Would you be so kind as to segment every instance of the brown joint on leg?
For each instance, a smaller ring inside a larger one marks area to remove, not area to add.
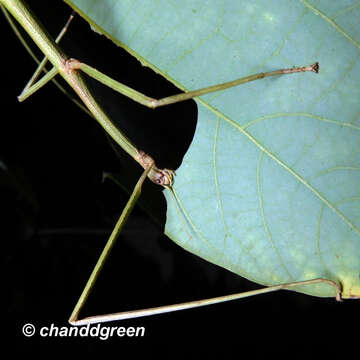
[[[149,102],[149,107],[152,109],[154,109],[158,107],[158,100],[154,99],[151,99],[150,104]]]
[[[165,169],[158,169],[155,164],[154,160],[146,153],[138,149],[138,153],[136,159],[144,169],[151,167],[151,169],[148,175],[149,179],[156,184],[166,187],[172,186],[175,173],[171,170]]]
[[[171,170],[167,169],[162,169],[154,168],[155,173],[154,180],[152,178],[152,181],[156,183],[165,187],[170,187],[173,185],[175,172]]]
[[[70,73],[74,70],[77,70],[81,68],[81,63],[79,60],[72,58],[65,60],[63,66],[64,70],[66,73]]]
[[[155,163],[153,159],[147,154],[143,151],[142,150],[138,150],[137,156],[136,159],[144,169],[146,169],[151,166],[155,166]]]

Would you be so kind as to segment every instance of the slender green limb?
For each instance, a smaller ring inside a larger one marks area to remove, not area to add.
[[[141,159],[139,159],[139,151],[132,143],[116,126],[108,117],[93,97],[79,73],[79,71],[73,66],[74,62],[69,60],[68,58],[58,46],[53,39],[49,37],[41,24],[35,18],[28,7],[20,0],[0,0],[0,1],[25,30],[61,75],[70,85],[81,99],[93,116],[113,139],[132,157],[141,164]],[[154,175],[154,171],[149,173],[149,177]]]
[[[236,80],[213,86],[185,93],[163,98],[163,99],[156,100],[152,103],[152,107],[154,108],[171,104],[190,99],[199,96],[229,88],[250,82],[268,77],[294,73],[301,72],[313,72],[318,73],[319,67],[319,63],[314,64],[309,66],[302,67],[298,67],[287,69],[282,69],[270,72],[256,74],[244,77]]]
[[[341,301],[341,288],[335,281],[319,278],[310,280],[295,282],[273,286],[251,291],[212,298],[195,301],[151,308],[103,315],[87,317],[83,319],[75,321],[70,320],[71,325],[85,325],[95,323],[114,321],[153,315],[199,307],[209,305],[216,304],[248,297],[294,287],[301,286],[310,285],[318,283],[324,283],[334,287],[337,301]]]
[[[94,68],[84,63],[79,63],[79,69],[91,77],[97,80],[105,85],[122,94],[143,105],[150,107],[152,101],[156,101],[155,100],[115,80]]]
[[[24,38],[17,28],[14,22],[0,1],[0,8],[13,31],[23,46],[29,54],[39,66],[40,62],[35,55],[31,49],[27,44]],[[85,106],[75,98],[62,86],[54,79],[52,79],[52,82],[57,86],[59,90],[63,93],[76,105],[90,116],[93,117],[93,116]],[[47,69],[43,68],[44,73],[48,72]]]
[[[110,236],[97,262],[79,299],[70,317],[69,322],[75,324],[78,320],[78,316],[88,297],[107,259],[113,247],[135,204],[137,200],[141,193],[142,185],[148,174],[151,169],[151,165],[146,169],[145,169],[142,175],[138,181],[133,191],[131,196],[126,205]]]
[[[284,69],[264,73],[260,73],[248,76],[232,81],[184,93],[159,99],[154,99],[143,94],[127,86],[116,81],[92,67],[83,63],[79,63],[79,69],[104,84],[139,103],[151,108],[155,108],[180,102],[191,99],[195,97],[222,90],[267,77],[300,72],[318,72],[319,68],[319,64],[317,63],[309,66]]]
[[[66,57],[63,52],[55,42],[48,34],[41,23],[35,17],[30,10],[26,4],[26,3],[20,0],[0,0],[0,1],[5,7],[8,11],[18,22],[29,35],[45,55],[55,67],[59,69],[63,67],[64,60]]]
[[[157,100],[148,97],[111,79],[97,70],[85,65],[74,59],[68,59],[58,46],[47,34],[43,29],[42,25],[36,20],[29,10],[21,0],[0,0],[0,1],[17,20],[30,36],[61,75],[72,87],[84,103],[93,116],[113,139],[131,156],[145,168],[150,157],[137,149],[132,143],[116,126],[106,115],[89,91],[78,70],[82,68],[83,71],[123,93],[133,99],[153,108],[181,101],[215,91],[221,90],[247,82],[271,76],[296,72],[311,71],[317,72],[318,68],[318,64],[307,67],[280,70],[267,73],[262,73],[250,76],[230,82],[191,92],[163,99]],[[166,169],[161,170],[153,166],[149,174],[149,178],[154,182],[161,185],[168,186],[172,184],[173,176],[173,172]]]
[[[28,98],[30,96],[54,78],[59,72],[54,66],[50,71],[45,74],[41,79],[34,84],[27,88],[27,90],[22,92],[22,93],[19,97],[18,95],[18,100],[21,102]]]
[[[19,40],[23,46],[27,51],[36,63],[39,63],[39,61],[31,49],[27,44],[24,38],[19,31],[16,26],[6,9],[0,2],[0,7],[4,15],[10,26]]]
[[[21,95],[20,95],[21,97],[23,93],[27,91],[27,89],[31,87],[39,76],[40,74],[43,70],[48,60],[46,56],[45,56],[38,66],[38,67],[26,85]],[[72,20],[73,20],[74,16],[72,13],[65,25],[60,32],[56,39],[55,38],[55,43],[59,43],[67,31],[69,27]]]
[[[90,92],[79,71],[79,62],[73,59],[69,59],[43,28],[41,24],[33,15],[28,7],[20,0],[0,0],[0,4],[2,4],[19,23],[29,35],[52,64],[59,72],[59,73],[73,89],[83,102],[92,115],[112,138],[119,145],[145,169],[151,164],[151,169],[147,175],[153,182],[165,186],[172,185],[173,173],[166,169],[162,170],[153,165],[153,159],[148,155],[139,150],[135,146],[110,119],[102,109]]]

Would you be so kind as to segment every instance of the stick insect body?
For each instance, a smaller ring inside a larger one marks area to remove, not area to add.
[[[8,12],[17,20],[43,52],[45,57],[28,83],[19,97],[19,101],[23,101],[50,81],[54,81],[55,75],[60,74],[70,85],[82,101],[70,99],[98,121],[108,134],[130,155],[144,168],[143,172],[110,236],[70,317],[69,322],[74,325],[80,325],[139,317],[186,309],[228,301],[297,286],[319,283],[327,283],[335,288],[337,301],[341,299],[341,290],[338,284],[333,281],[320,278],[266,287],[261,289],[213,298],[140,310],[122,312],[79,319],[79,315],[111,250],[135,204],[141,192],[142,185],[147,177],[153,182],[162,186],[171,188],[174,181],[174,171],[167,169],[158,169],[153,158],[137,148],[112,122],[107,116],[90,93],[80,73],[83,72],[118,92],[143,105],[152,108],[173,104],[206,94],[268,77],[303,72],[319,72],[318,62],[312,65],[279,70],[251,75],[232,81],[209,87],[159,99],[154,99],[112,79],[98,70],[78,60],[67,57],[62,51],[57,44],[65,33],[71,21],[71,17],[55,41],[49,38],[46,33],[22,1],[8,0],[0,0],[0,6],[10,24],[19,37],[23,40]],[[47,73],[44,67],[48,59],[54,67]],[[39,80],[35,82],[42,71],[46,74]],[[66,94],[67,92],[57,83],[60,90]],[[31,52],[27,45],[23,42],[28,51]]]

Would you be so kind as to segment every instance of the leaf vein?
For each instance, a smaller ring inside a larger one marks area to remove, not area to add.
[[[307,188],[317,197],[328,207],[334,211],[344,222],[360,236],[360,229],[358,228],[341,212],[328,200],[316,189],[306,180],[291,168],[283,161],[270,151],[263,145],[253,136],[242,127],[233,120],[206,102],[198,98],[198,101],[216,115],[220,117],[238,130],[244,135],[261,150],[268,156],[281,166],[299,181]]]
[[[327,22],[334,28],[342,35],[347,39],[356,47],[360,49],[360,43],[358,42],[354,39],[332,19],[330,18],[325,14],[314,6],[310,4],[307,0],[301,0],[305,6],[311,10],[314,14],[319,16]]]
[[[319,211],[319,215],[317,221],[317,229],[316,240],[317,244],[316,245],[319,259],[323,266],[325,271],[327,271],[327,266],[323,257],[321,249],[321,222],[323,214],[324,207],[325,205],[323,204],[320,209]]]
[[[205,244],[215,252],[219,254],[224,261],[226,267],[236,273],[237,271],[236,266],[226,257],[224,252],[220,251],[210,242],[206,238],[197,227],[192,220],[186,209],[182,203],[174,188],[172,187],[171,192],[175,201],[176,206],[178,206],[182,214],[187,221],[189,228],[191,225],[191,228],[200,239],[205,242]],[[252,256],[249,252],[243,245],[240,241],[239,244],[243,249],[246,254],[252,259],[254,263],[260,271],[259,265],[256,258]],[[249,279],[255,280],[252,275],[249,274],[242,269],[241,268],[241,272]]]
[[[217,161],[216,157],[217,151],[218,138],[220,122],[220,118],[218,116],[216,126],[214,143],[213,152],[213,159],[214,177],[216,189],[218,204],[221,215],[223,225],[225,234],[224,239],[223,249],[225,250],[226,246],[226,240],[229,235],[229,232],[228,227],[226,223],[223,209],[222,198],[220,190],[218,175],[217,166]]]
[[[259,204],[264,228],[271,245],[277,257],[282,268],[284,269],[288,276],[291,281],[294,281],[294,279],[290,273],[281,256],[280,255],[278,250],[274,243],[271,231],[270,230],[268,224],[266,220],[264,205],[263,198],[263,193],[261,179],[261,172],[262,162],[264,153],[265,152],[261,151],[259,157],[257,168],[257,185]]]
[[[348,127],[358,131],[360,130],[360,126],[355,125],[351,123],[339,121],[320,116],[305,112],[297,112],[293,113],[289,112],[290,113],[276,113],[262,116],[255,119],[242,126],[244,130],[253,125],[259,122],[270,119],[282,117],[304,117],[314,119],[320,121],[326,122],[337,125],[343,127]]]

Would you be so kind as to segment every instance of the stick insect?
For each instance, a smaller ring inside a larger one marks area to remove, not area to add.
[[[159,99],[154,99],[118,82],[96,69],[76,59],[71,58],[65,55],[58,45],[58,43],[66,31],[72,18],[68,22],[55,41],[49,37],[27,7],[22,1],[8,0],[0,0],[1,8],[13,28],[17,31],[14,23],[8,12],[15,18],[30,36],[45,55],[34,74],[18,98],[22,102],[49,82],[54,80],[56,75],[60,74],[75,91],[81,100],[71,99],[79,106],[97,120],[111,138],[126,152],[144,168],[143,172],[137,183],[100,256],[77,302],[69,320],[72,325],[80,325],[126,319],[163,313],[209,305],[298,286],[322,282],[333,286],[337,293],[337,300],[341,300],[341,290],[335,282],[321,278],[266,287],[261,289],[246,292],[189,302],[162,306],[153,308],[100,315],[79,319],[80,312],[90,294],[111,250],[134,206],[141,193],[142,186],[146,178],[161,186],[171,188],[175,180],[175,174],[173,170],[158,168],[153,158],[136,147],[108,117],[91,94],[80,73],[84,73],[123,95],[143,105],[153,109],[164,106],[188,100],[202,95],[229,88],[268,77],[305,72],[319,73],[319,64],[315,63],[311,65],[254,74],[232,81]],[[47,72],[36,82],[47,61],[51,62],[53,66],[51,70]],[[63,92],[67,93],[58,83],[57,85]]]

